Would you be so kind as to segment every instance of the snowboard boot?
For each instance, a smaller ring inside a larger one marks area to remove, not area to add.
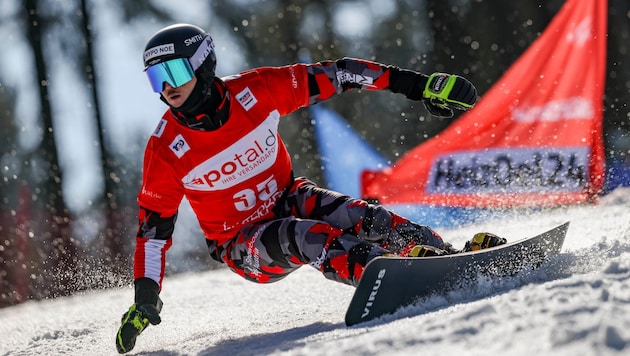
[[[408,256],[411,257],[426,257],[446,255],[448,253],[445,251],[437,248],[433,246],[427,245],[417,245],[410,251]]]
[[[481,232],[474,235],[470,241],[467,241],[462,252],[476,251],[479,250],[493,247],[505,244],[507,240],[494,234],[485,232]]]
[[[451,243],[445,242],[442,249],[429,245],[417,245],[413,247],[408,256],[411,257],[426,257],[447,255],[454,254],[461,252],[453,247]]]
[[[433,230],[427,226],[418,224],[408,221],[406,221],[395,226],[395,227],[390,233],[382,247],[397,255],[405,257],[410,256],[410,252],[415,248],[420,248],[417,246],[433,246],[443,250],[446,249],[442,246],[445,245],[441,237]]]

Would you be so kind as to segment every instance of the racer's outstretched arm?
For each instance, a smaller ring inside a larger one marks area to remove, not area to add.
[[[344,58],[333,61],[325,61],[307,65],[309,96],[309,104],[313,104],[330,99],[333,96],[352,89],[379,90],[387,90],[404,95],[411,100],[422,100],[431,114],[440,117],[453,117],[452,109],[467,110],[473,107],[477,100],[477,91],[473,84],[464,78],[459,76],[442,73],[435,73],[429,76],[418,72],[366,60],[351,58]]]
[[[177,214],[165,217],[156,212],[140,207],[139,220],[139,225],[136,238],[136,246],[134,256],[134,280],[135,292],[134,303],[122,317],[121,324],[116,337],[116,346],[119,353],[125,353],[131,351],[135,345],[136,338],[150,324],[156,325],[161,322],[160,313],[162,306],[162,302],[159,296],[166,263],[166,251],[170,248]]]

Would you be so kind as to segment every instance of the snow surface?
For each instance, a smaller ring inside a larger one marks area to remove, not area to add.
[[[477,231],[486,230],[514,239],[536,234],[569,220],[571,224],[562,253],[535,271],[525,272],[513,277],[482,281],[475,287],[425,299],[390,316],[365,324],[349,327],[344,326],[344,316],[354,288],[327,280],[311,267],[304,267],[280,282],[268,285],[258,285],[245,281],[225,269],[196,273],[181,274],[166,278],[162,295],[165,304],[162,312],[163,324],[149,327],[139,338],[135,349],[129,354],[170,356],[179,355],[417,355],[629,355],[630,348],[630,189],[617,189],[595,205],[569,207],[510,218],[506,221],[487,222],[480,225],[440,231],[445,238],[459,245]],[[63,354],[90,355],[116,355],[114,340],[121,315],[134,299],[131,287],[89,292],[53,300],[33,301],[0,310],[0,355]]]

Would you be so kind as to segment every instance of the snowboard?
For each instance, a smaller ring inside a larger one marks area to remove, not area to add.
[[[420,298],[445,293],[480,275],[497,276],[510,276],[526,269],[535,269],[550,257],[558,254],[562,247],[569,224],[568,222],[535,236],[487,249],[450,255],[419,258],[401,257],[378,257],[369,262],[364,271],[351,301],[345,317],[345,324],[349,326],[368,321],[393,312],[400,308],[412,304]]]

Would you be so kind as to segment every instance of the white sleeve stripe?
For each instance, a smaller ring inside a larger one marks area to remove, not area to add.
[[[167,243],[167,240],[163,240],[149,239],[144,245],[144,250],[145,256],[144,260],[145,264],[145,277],[149,278],[153,280],[160,285],[164,272],[162,268],[165,264],[163,251]]]

